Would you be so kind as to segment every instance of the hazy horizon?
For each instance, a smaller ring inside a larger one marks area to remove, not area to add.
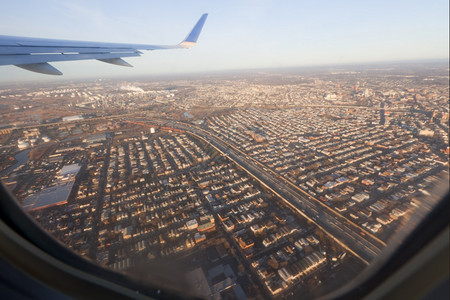
[[[48,83],[81,82],[96,80],[104,80],[119,81],[123,80],[128,81],[151,79],[160,81],[183,80],[189,77],[200,78],[204,76],[223,76],[230,75],[249,74],[261,72],[276,72],[287,73],[292,72],[296,73],[325,72],[336,69],[344,69],[346,70],[358,68],[391,67],[410,67],[420,65],[445,64],[449,64],[449,59],[444,58],[440,59],[430,59],[395,61],[365,62],[349,64],[324,64],[283,67],[279,68],[275,67],[246,68],[238,69],[227,69],[204,71],[189,71],[177,73],[160,73],[150,74],[122,75],[115,72],[109,75],[99,76],[80,75],[79,77],[64,76],[54,76],[37,74],[41,78],[18,80],[3,80],[0,77],[0,87],[3,87],[18,84],[28,84],[37,83],[35,84]],[[30,73],[29,71],[23,71]]]
[[[174,1],[167,3],[152,1],[131,1],[127,3],[127,9],[123,9],[123,3],[111,1],[62,1],[47,0],[38,2],[30,1],[4,3],[0,16],[3,21],[0,25],[0,34],[8,35],[91,41],[132,43],[175,44],[182,40],[203,13],[210,13],[196,46],[189,50],[145,51],[141,57],[124,59],[135,67],[125,68],[94,61],[55,62],[51,63],[63,73],[63,80],[91,77],[130,76],[216,72],[222,70],[299,67],[304,66],[363,64],[379,62],[448,59],[448,2],[440,0],[427,3],[419,1],[379,1],[371,3],[357,1],[325,2],[282,1],[242,1],[220,2],[200,1],[193,3]],[[13,66],[1,66],[0,71],[0,81],[23,81],[62,80],[55,76],[47,79],[45,75],[32,73]]]

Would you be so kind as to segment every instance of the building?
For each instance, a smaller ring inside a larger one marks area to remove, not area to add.
[[[78,120],[83,120],[83,117],[80,115],[77,115],[73,116],[67,116],[62,118],[62,121],[65,122],[77,121]]]
[[[186,228],[189,230],[196,229],[198,227],[198,223],[196,219],[191,219],[193,220],[188,220],[190,221],[186,222]]]
[[[58,185],[46,188],[36,193],[31,195],[24,199],[23,206],[26,211],[32,211],[58,205],[66,204],[68,200],[69,195],[74,183],[74,180],[79,171],[81,166],[77,164],[65,165],[62,169],[61,169],[56,177],[58,180]]]
[[[71,190],[74,182],[70,181],[65,184],[51,187],[42,190],[35,194],[31,195],[24,199],[23,203],[23,207],[25,211],[32,211],[59,205],[66,204]]]
[[[81,167],[79,164],[69,164],[71,165],[67,165],[63,166],[59,173],[60,176],[65,176],[76,175],[79,171]]]
[[[357,194],[353,196],[352,195],[352,199],[360,203],[361,202],[370,198],[370,197],[367,193],[363,192],[361,192]]]
[[[92,144],[93,143],[95,143],[102,142],[106,140],[106,134],[104,133],[98,133],[100,134],[96,134],[92,135],[82,141]]]
[[[18,146],[19,150],[23,150],[29,147],[31,145],[28,142],[21,140],[18,141]]]

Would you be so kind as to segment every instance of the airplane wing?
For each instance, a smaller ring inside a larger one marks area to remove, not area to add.
[[[8,36],[0,35],[0,65],[13,65],[30,71],[52,75],[62,75],[62,73],[47,62],[78,60],[96,59],[100,61],[112,64],[131,67],[122,57],[128,57],[139,56],[143,53],[138,50],[187,49],[195,45],[205,22],[208,14],[203,14],[194,27],[184,40],[176,45],[157,45],[135,44],[109,43],[48,39]]]

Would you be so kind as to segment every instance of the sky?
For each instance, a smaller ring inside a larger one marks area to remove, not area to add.
[[[135,67],[126,68],[95,61],[58,62],[52,64],[65,74],[57,78],[26,71],[13,66],[0,66],[0,81],[4,82],[25,80],[29,81],[70,79],[119,76],[130,76],[208,72],[224,70],[334,65],[408,60],[449,59],[449,0],[366,0],[329,1],[321,0],[234,0],[220,1],[202,0],[176,1],[130,0],[126,1],[106,0],[74,1],[56,0],[3,0],[0,12],[0,35],[6,35],[109,42],[160,44],[176,44],[184,38],[203,13],[210,13],[196,46],[189,50],[144,51],[143,57],[125,59]]]

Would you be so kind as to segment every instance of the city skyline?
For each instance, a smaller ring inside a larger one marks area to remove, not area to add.
[[[60,78],[51,78],[37,74],[32,74],[11,66],[1,66],[0,71],[0,82],[64,80],[92,77],[131,76],[209,72],[224,70],[270,68],[281,68],[320,65],[334,65],[413,60],[448,60],[448,3],[444,1],[429,3],[399,1],[395,3],[382,2],[372,3],[360,3],[352,0],[341,3],[319,3],[259,1],[234,2],[225,4],[200,1],[193,4],[178,2],[162,3],[133,1],[126,9],[115,3],[100,1],[93,3],[48,1],[36,3],[31,1],[26,4],[6,3],[0,15],[4,21],[0,28],[0,34],[78,40],[136,43],[173,44],[182,40],[202,13],[210,13],[197,46],[188,51],[162,51],[144,52],[143,57],[126,59],[135,67],[128,69],[101,63],[97,61],[54,63],[65,74]]]

